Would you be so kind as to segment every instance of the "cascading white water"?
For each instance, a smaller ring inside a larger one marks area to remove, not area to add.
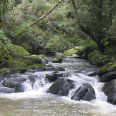
[[[63,63],[59,64],[54,64],[52,63],[53,66],[61,67],[65,67],[66,71],[64,71],[69,73],[71,74],[67,77],[64,78],[69,78],[69,79],[74,81],[75,83],[75,88],[70,91],[68,96],[64,97],[57,97],[46,92],[53,83],[50,83],[50,82],[46,80],[46,74],[50,74],[54,72],[50,71],[44,71],[28,72],[22,75],[23,76],[27,78],[31,75],[35,75],[36,77],[33,83],[28,79],[23,84],[25,91],[26,92],[18,93],[4,94],[0,94],[0,99],[5,98],[13,100],[18,100],[25,99],[39,98],[40,100],[38,105],[36,100],[31,103],[29,103],[30,107],[33,102],[35,103],[34,105],[38,108],[40,105],[40,111],[36,112],[38,115],[42,116],[73,116],[71,115],[75,116],[115,116],[116,112],[115,110],[115,106],[111,105],[106,102],[107,97],[105,95],[102,90],[102,88],[104,84],[100,82],[98,76],[92,77],[86,75],[95,70],[96,70],[96,67],[90,65],[87,61],[79,59],[65,59],[65,61]],[[95,91],[96,97],[96,99],[90,102],[82,101],[75,101],[71,100],[71,97],[77,89],[78,88],[82,85],[84,84],[85,83],[91,84]],[[45,113],[42,109],[43,108],[46,106],[48,106],[46,111],[48,114]],[[58,112],[58,107],[61,107],[60,112],[63,110],[63,111],[62,115]],[[36,108],[29,109],[32,111],[30,115],[28,116],[33,116],[33,114],[32,115],[33,110],[32,109],[37,110],[36,109]],[[70,111],[72,106],[74,106],[72,110],[74,110],[74,111],[72,114]],[[55,99],[51,102],[50,98]],[[76,113],[79,108],[80,112]],[[27,114],[26,112],[24,116],[28,115]],[[52,108],[52,110],[48,108],[48,107]],[[42,112],[40,115],[41,110],[44,112]],[[59,99],[62,99],[60,102]],[[83,111],[83,109],[85,110],[87,111]],[[41,101],[42,98],[42,103]],[[36,116],[36,114],[34,115],[35,116]],[[104,109],[105,107],[105,111]],[[56,111],[56,115],[55,113]]]

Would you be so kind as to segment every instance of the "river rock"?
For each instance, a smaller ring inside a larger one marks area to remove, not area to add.
[[[74,85],[73,81],[68,79],[61,78],[57,80],[56,80],[51,86],[48,91],[50,93],[62,96],[67,96],[68,95],[70,90],[74,88]]]
[[[22,77],[9,77],[5,79],[2,83],[3,86],[11,88],[15,88],[20,84],[26,81],[26,78]]]
[[[79,100],[77,101],[82,100],[90,101],[96,98],[95,96],[95,92],[93,88],[90,84],[84,84],[76,90],[74,94],[71,98],[71,99],[75,100]]]
[[[114,80],[113,80],[109,82],[105,83],[105,84],[102,90],[103,90],[103,91],[107,96],[107,100],[109,103],[116,104],[116,79]]]
[[[0,88],[0,93],[14,93],[14,89],[13,88],[1,87]]]
[[[61,77],[66,77],[70,74],[66,73],[62,73],[54,72],[51,74],[46,74],[46,79],[50,82],[54,82]]]
[[[100,77],[100,81],[103,82],[108,82],[112,80],[116,79],[116,72],[109,72],[105,74],[104,74]]]
[[[25,90],[25,86],[23,84],[19,84],[15,89],[15,92],[24,92]]]
[[[52,62],[53,63],[62,63],[62,59],[60,59],[54,58]]]

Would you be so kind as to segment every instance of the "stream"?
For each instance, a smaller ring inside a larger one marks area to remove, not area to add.
[[[70,74],[67,78],[68,78],[76,83],[75,88],[70,91],[68,95],[69,96],[63,97],[51,94],[46,92],[53,83],[49,83],[45,78],[46,74],[50,74],[53,72],[51,71],[27,71],[27,72],[23,74],[18,74],[21,76],[27,77],[29,75],[35,75],[38,77],[32,87],[31,82],[30,84],[29,80],[25,81],[23,84],[25,88],[25,92],[4,94],[0,93],[0,116],[116,116],[116,106],[115,106],[111,104],[107,103],[106,99],[107,99],[106,95],[102,92],[102,88],[104,84],[104,83],[99,82],[99,78],[98,76],[92,77],[86,76],[89,74],[99,69],[100,68],[92,65],[87,61],[82,59],[70,58],[65,58],[62,63],[53,63],[49,62],[49,65],[52,65],[56,67],[63,67],[65,68],[65,72]],[[91,101],[92,102],[82,101],[77,101],[71,100],[71,97],[75,90],[85,83],[87,83],[91,84],[95,91],[96,97],[96,99]]]

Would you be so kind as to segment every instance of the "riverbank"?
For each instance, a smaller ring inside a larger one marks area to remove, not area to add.
[[[40,55],[30,55],[30,53],[21,46],[9,43],[5,44],[1,41],[0,42],[0,73],[1,77],[3,75],[15,73],[19,72],[23,72],[22,73],[28,70],[40,68],[44,68],[45,66],[43,62],[42,61],[42,57],[44,56]]]

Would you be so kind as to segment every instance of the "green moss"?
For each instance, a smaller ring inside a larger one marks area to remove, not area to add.
[[[109,71],[107,72],[112,71],[116,71],[116,61],[112,62],[110,62],[101,67],[101,70],[104,71]]]
[[[111,63],[108,63],[104,65],[101,67],[102,72],[103,71],[104,72],[109,71],[109,67],[111,66]]]
[[[72,56],[72,55],[77,53],[79,51],[74,49],[70,49],[66,51],[63,53],[63,56]]]
[[[42,58],[46,58],[46,56],[42,54],[37,55]]]
[[[10,73],[10,72],[9,68],[3,68],[1,69],[0,70],[0,75],[5,75]]]
[[[23,59],[25,63],[31,63],[32,61],[33,65],[35,63],[39,64],[42,63],[41,58],[37,56],[25,56]]]
[[[11,56],[14,57],[20,57],[29,55],[29,54],[22,46],[11,44],[6,44],[6,47],[10,53]]]
[[[7,68],[5,67],[10,68],[15,68],[13,69],[17,68],[15,69],[22,68],[27,68],[27,65],[23,62],[22,62],[19,60],[8,60],[1,63],[1,68]]]
[[[30,66],[29,65],[29,69],[40,69],[45,67],[45,65],[43,64],[34,64]]]
[[[112,63],[110,70],[112,71],[116,70],[116,61]]]
[[[99,66],[102,66],[107,63],[110,62],[111,58],[110,56],[106,55],[102,55],[100,51],[94,50],[96,51],[91,52],[88,57],[88,61],[89,60],[91,64]]]

